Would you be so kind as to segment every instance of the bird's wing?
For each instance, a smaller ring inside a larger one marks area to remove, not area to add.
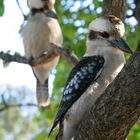
[[[88,88],[93,82],[97,80],[101,73],[104,63],[104,58],[101,56],[90,56],[86,57],[83,57],[72,70],[70,74],[66,83],[66,85],[64,89],[63,95],[58,111],[54,121],[54,123],[50,131],[49,136],[51,133],[58,123],[64,116],[67,111],[74,103]]]

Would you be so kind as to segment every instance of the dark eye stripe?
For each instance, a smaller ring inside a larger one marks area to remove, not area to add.
[[[101,36],[105,38],[109,38],[109,34],[106,32],[102,32],[104,33],[100,33]]]
[[[88,38],[91,40],[96,39],[98,35],[97,32],[96,32],[92,30],[91,29],[88,35]]]
[[[98,38],[99,35],[103,37],[104,38],[109,38],[110,34],[109,36],[109,33],[105,32],[99,32],[91,30],[90,31],[88,35],[89,40],[93,40]]]

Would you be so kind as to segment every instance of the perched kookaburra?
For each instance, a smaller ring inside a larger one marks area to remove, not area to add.
[[[84,56],[77,64],[72,70],[66,83],[63,94],[62,100],[55,119],[51,130],[49,136],[58,123],[60,124],[60,130],[56,140],[71,140],[74,136],[79,125],[82,119],[87,112],[92,107],[96,100],[103,92],[106,88],[114,79],[118,74],[124,66],[125,62],[124,52],[130,53],[132,52],[123,39],[125,30],[124,25],[120,19],[114,16],[109,16],[99,17],[91,22],[89,26],[89,31],[86,43],[87,47],[86,52]]]
[[[56,18],[55,10],[54,8],[55,0],[29,0],[30,14],[30,16],[27,24],[23,32],[23,40],[25,52],[26,57],[29,59],[35,59],[39,57],[48,52],[50,47],[50,43],[54,43],[60,45],[62,45],[63,39],[60,27],[58,22]],[[32,67],[32,69],[37,81],[36,89],[38,104],[42,106],[46,106],[47,105],[48,93],[48,77],[51,70],[56,67],[56,66],[58,62],[59,58],[57,55],[56,57],[52,57],[47,63],[40,64]]]

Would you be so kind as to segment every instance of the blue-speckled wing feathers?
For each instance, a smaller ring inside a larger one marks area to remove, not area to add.
[[[100,75],[104,64],[104,58],[100,56],[89,56],[87,57],[83,57],[72,70],[69,76],[65,86],[62,99],[59,107],[58,112],[55,119],[54,124],[51,129],[50,133],[57,124],[64,116],[68,109],[73,105],[75,101],[79,99],[79,98],[88,88],[93,82],[97,80],[97,79]]]

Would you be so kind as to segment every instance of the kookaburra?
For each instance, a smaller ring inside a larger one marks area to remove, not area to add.
[[[50,47],[50,43],[54,43],[60,45],[61,47],[63,40],[62,33],[58,22],[56,18],[55,10],[54,8],[55,0],[29,0],[30,14],[27,25],[25,27],[23,33],[23,41],[25,52],[25,54],[26,58],[31,59],[35,59],[39,57],[48,52]],[[37,81],[36,89],[38,105],[45,106],[47,105],[48,93],[48,78],[51,70],[56,67],[57,64],[59,59],[59,56],[55,56],[57,57],[53,57],[46,63],[40,64],[32,67],[32,69]]]
[[[125,30],[123,22],[118,18],[114,16],[111,15],[107,16],[103,16],[96,19],[91,22],[89,26],[89,30],[87,40],[86,42],[87,48],[86,52],[84,56],[77,64],[72,70],[69,76],[64,89],[63,94],[62,100],[55,118],[54,123],[49,134],[49,136],[58,123],[60,124],[60,130],[56,140],[62,139],[60,140],[71,140],[74,136],[79,125],[82,119],[87,112],[92,107],[96,100],[103,92],[107,87],[114,79],[122,69],[125,63],[125,58],[123,52],[132,53],[132,52],[123,39]]]

